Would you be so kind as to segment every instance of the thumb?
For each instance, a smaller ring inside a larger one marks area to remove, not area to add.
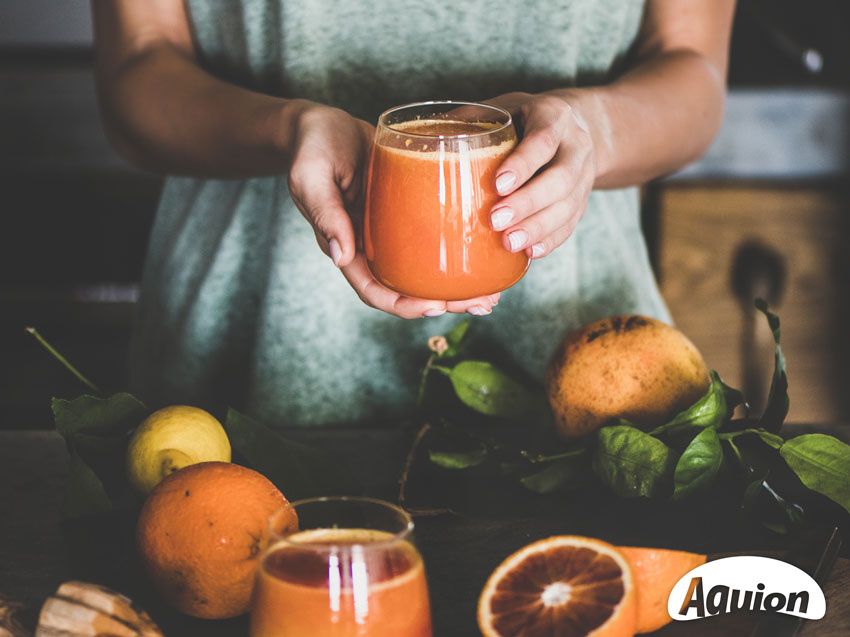
[[[307,220],[313,227],[319,246],[333,261],[337,267],[344,267],[350,264],[355,255],[355,235],[351,218],[345,207],[339,188],[332,179],[319,179],[314,175],[302,189],[300,197],[294,197],[299,208]]]

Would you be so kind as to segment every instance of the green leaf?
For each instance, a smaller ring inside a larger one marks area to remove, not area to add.
[[[462,361],[449,370],[445,368],[438,368],[449,377],[457,396],[465,405],[482,414],[513,419],[533,417],[540,412],[541,404],[527,388],[488,362],[482,361]]]
[[[803,523],[805,514],[801,506],[785,499],[768,484],[769,472],[749,483],[744,492],[741,503],[741,510],[744,516],[754,520],[774,533],[786,535]]]
[[[598,433],[598,439],[592,466],[602,482],[619,495],[625,497],[652,497],[660,494],[669,487],[669,480],[676,462],[676,454],[663,442],[636,428],[622,425],[602,427]]]
[[[112,503],[105,490],[102,482],[87,463],[77,454],[77,453],[71,452],[70,457],[69,471],[65,488],[65,496],[63,510],[65,517],[74,518],[106,512],[112,510]]]
[[[663,434],[674,434],[690,429],[719,428],[727,421],[732,411],[743,399],[741,393],[725,384],[716,371],[712,370],[710,374],[710,386],[704,395],[689,408],[679,413],[669,422],[654,429],[650,433],[655,436]]]
[[[788,413],[790,404],[788,392],[788,382],[785,359],[780,345],[780,321],[777,315],[769,311],[767,302],[762,299],[755,299],[755,307],[765,315],[772,333],[775,342],[774,369],[766,406],[764,411],[758,422],[758,427],[763,428],[771,432],[776,433],[780,430]]]
[[[483,447],[478,449],[469,451],[447,451],[429,450],[429,457],[432,463],[443,468],[450,469],[465,469],[480,465],[486,460],[487,454],[487,449]]]
[[[547,462],[545,468],[520,479],[520,483],[529,490],[541,494],[546,494],[559,491],[578,488],[587,482],[588,472],[588,465],[586,457],[572,456],[555,461]]]
[[[64,438],[71,457],[71,474],[69,478],[65,508],[68,515],[75,516],[111,508],[109,493],[116,497],[126,487],[125,452],[130,433],[146,416],[146,408],[138,399],[127,393],[119,393],[106,398],[84,395],[70,401],[56,398],[52,399],[52,409],[57,430]]]
[[[723,452],[720,440],[716,429],[706,428],[693,438],[681,455],[676,465],[674,473],[674,486],[673,499],[676,500],[688,497],[710,486],[721,467],[723,462]]]
[[[79,434],[102,435],[126,435],[139,424],[146,414],[146,406],[129,393],[119,393],[106,398],[100,398],[88,395],[83,395],[71,401],[56,398],[52,399],[52,409],[57,430],[67,441]]]
[[[224,426],[233,447],[247,462],[251,467],[268,477],[284,494],[289,500],[311,497],[344,494],[356,491],[356,485],[342,463],[326,452],[304,444],[287,439],[268,427],[234,410],[229,408]]]
[[[466,319],[455,325],[445,336],[448,347],[440,356],[442,358],[451,358],[456,356],[460,353],[470,326],[470,320]]]
[[[829,498],[850,512],[850,446],[830,436],[823,434],[804,434],[787,441],[780,448],[781,456],[806,487]]]

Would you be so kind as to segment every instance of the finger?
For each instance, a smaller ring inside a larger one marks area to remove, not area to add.
[[[526,251],[527,256],[531,259],[539,259],[546,256],[569,239],[578,223],[579,217],[577,216],[574,222],[570,223],[558,229],[543,240],[532,244]]]
[[[526,251],[529,257],[538,258],[549,253],[568,238],[575,228],[580,218],[583,208],[579,206],[577,198],[572,198],[559,201],[529,217],[504,233],[503,242],[506,248],[512,252]]]
[[[548,168],[533,178],[523,186],[498,202],[491,212],[490,222],[493,229],[499,231],[519,222],[537,212],[566,197],[569,193],[571,185],[575,182],[574,174],[575,164],[564,157],[565,153],[559,151]]]
[[[492,99],[486,100],[482,103],[496,106],[508,111],[512,116],[516,117],[519,113],[521,106],[532,99],[533,97],[530,93],[520,92],[511,92],[513,93],[504,94]]]
[[[289,181],[290,191],[297,207],[314,228],[320,247],[334,262],[339,268],[350,264],[355,254],[355,235],[351,218],[345,207],[339,188],[333,176],[332,166],[320,161],[296,160],[290,172]]]
[[[502,195],[508,195],[530,179],[537,171],[554,157],[560,145],[567,117],[565,105],[556,98],[543,98],[526,103],[521,110],[524,115],[524,137],[498,169],[495,182],[497,191]]]
[[[446,312],[446,303],[439,301],[419,299],[402,295],[384,286],[374,278],[366,263],[365,257],[362,253],[358,253],[349,265],[341,268],[342,273],[363,302],[376,309],[404,318],[409,319],[438,316]]]
[[[454,313],[467,313],[477,316],[489,315],[500,300],[500,293],[496,293],[489,295],[461,301],[449,301],[447,304],[447,311]]]

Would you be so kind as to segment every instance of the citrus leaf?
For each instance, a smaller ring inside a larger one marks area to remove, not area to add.
[[[573,456],[546,463],[544,468],[520,479],[520,483],[529,490],[541,494],[546,494],[566,490],[575,489],[587,483],[588,471],[588,463],[586,457]]]
[[[482,414],[513,419],[531,417],[540,412],[541,404],[527,388],[488,362],[471,360],[472,361],[462,361],[449,370],[444,371],[449,378],[458,397],[465,405]]]
[[[804,434],[786,441],[780,449],[780,454],[789,467],[806,487],[829,498],[850,512],[850,446],[831,436],[823,434]]]
[[[71,472],[66,494],[66,510],[68,515],[75,516],[112,508],[108,494],[116,496],[126,487],[125,452],[130,433],[145,417],[147,410],[143,403],[129,393],[119,393],[106,398],[84,395],[72,400],[53,398],[51,405],[57,430],[63,437],[71,456]]]
[[[669,480],[676,462],[676,453],[662,441],[636,428],[623,425],[602,427],[598,432],[598,438],[593,460],[593,469],[604,484],[621,497],[651,497],[659,495],[669,487]]]
[[[482,447],[481,448],[469,451],[445,451],[429,450],[429,458],[433,464],[448,469],[465,469],[480,465],[486,460],[487,454],[486,448]]]
[[[767,481],[770,475],[768,472],[749,483],[744,492],[740,507],[743,515],[777,534],[786,535],[790,533],[804,522],[805,513],[801,506],[785,499],[770,486]]]
[[[676,465],[674,473],[674,489],[673,496],[674,500],[685,498],[710,486],[721,467],[723,463],[723,452],[719,436],[716,430],[712,428],[706,428],[694,437],[682,453]]]
[[[777,315],[769,311],[767,302],[762,299],[755,299],[755,307],[765,315],[772,333],[775,345],[774,352],[774,369],[767,401],[765,409],[758,422],[758,427],[765,429],[773,433],[778,433],[781,428],[788,413],[790,404],[788,392],[788,382],[785,359],[780,345],[780,320]]]
[[[71,401],[54,397],[51,404],[57,431],[68,441],[78,434],[107,435],[126,435],[141,422],[146,413],[146,406],[129,393],[118,393],[106,398],[100,398],[85,394]]]
[[[285,495],[289,500],[356,492],[356,484],[343,464],[331,455],[319,449],[287,439],[270,428],[239,412],[229,408],[224,426],[232,446],[247,462],[254,469],[268,477]]]
[[[689,408],[675,415],[671,421],[652,430],[650,435],[672,434],[681,432],[689,429],[719,428],[727,421],[733,409],[744,401],[741,392],[726,385],[715,370],[711,370],[710,375],[710,385],[705,394]]]
[[[457,356],[460,352],[465,341],[471,322],[467,319],[460,322],[453,327],[445,336],[448,347],[440,356],[442,358],[451,358]]]
[[[77,453],[71,452],[68,476],[65,488],[65,496],[63,506],[63,514],[69,518],[75,518],[107,512],[112,509],[112,503],[105,490],[102,482],[87,463],[77,454]]]

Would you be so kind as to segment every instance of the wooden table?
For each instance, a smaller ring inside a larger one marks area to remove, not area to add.
[[[721,501],[690,506],[619,500],[594,494],[542,500],[522,511],[502,486],[494,484],[487,502],[460,515],[451,514],[417,519],[416,539],[425,557],[431,590],[436,637],[464,637],[477,635],[473,613],[479,591],[488,574],[508,553],[533,540],[560,532],[599,536],[618,544],[654,545],[708,552],[768,552],[783,549],[782,538],[742,530],[734,515],[734,503]],[[0,593],[28,604],[30,622],[44,598],[66,579],[84,579],[109,585],[133,597],[148,609],[169,636],[247,635],[245,619],[222,622],[203,622],[183,617],[162,606],[139,576],[127,538],[131,529],[110,526],[80,529],[63,525],[60,510],[68,459],[61,438],[53,432],[0,432]],[[392,499],[410,439],[410,430],[342,430],[298,433],[299,437],[344,453],[367,493]],[[840,558],[826,584],[827,613],[823,621],[806,623],[801,634],[808,636],[850,636],[850,605],[846,591],[850,582],[850,560]],[[695,637],[749,635],[756,620],[753,616],[725,616],[697,622],[673,623],[656,634],[671,637],[687,635]]]

